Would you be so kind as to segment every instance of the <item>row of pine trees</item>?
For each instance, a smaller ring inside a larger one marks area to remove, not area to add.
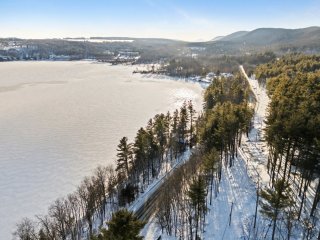
[[[241,143],[241,138],[242,134],[247,134],[250,129],[253,113],[253,106],[249,103],[249,99],[253,97],[248,84],[239,74],[234,77],[215,79],[213,83],[206,89],[204,96],[204,111],[199,117],[196,123],[197,129],[197,139],[195,147],[189,160],[178,169],[170,176],[162,187],[157,206],[156,217],[158,224],[162,231],[168,235],[177,237],[179,239],[200,239],[204,230],[205,222],[208,206],[212,204],[212,199],[217,196],[221,179],[221,172],[223,167],[232,167],[234,159],[237,154],[237,149]]]
[[[275,227],[278,219],[289,219],[287,239],[290,239],[293,223],[302,222],[306,230],[302,237],[305,239],[320,239],[320,231],[314,226],[319,225],[318,221],[320,214],[318,205],[320,198],[320,183],[319,179],[320,175],[320,56],[312,56],[296,54],[292,54],[273,61],[267,64],[258,66],[255,72],[256,76],[259,80],[261,85],[266,86],[267,92],[270,99],[269,110],[266,121],[265,137],[269,148],[269,154],[267,168],[271,179],[270,184],[276,197],[264,194],[274,208],[271,212],[271,218],[273,221],[273,233],[272,237],[274,238]],[[282,200],[287,204],[283,205]]]
[[[191,101],[184,102],[180,109],[175,111],[172,115],[168,112],[167,114],[158,114],[148,121],[147,127],[139,129],[133,142],[131,144],[126,137],[122,138],[118,146],[117,163],[116,167],[118,187],[120,191],[119,200],[119,204],[122,206],[133,201],[137,196],[141,192],[156,178],[159,176],[160,172],[167,172],[171,167],[179,156],[188,148],[192,148],[195,143],[196,129],[196,112]]]

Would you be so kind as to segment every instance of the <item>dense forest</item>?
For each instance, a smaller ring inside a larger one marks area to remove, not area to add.
[[[305,224],[310,226],[306,239],[310,239],[317,234],[315,226],[317,223],[319,215],[319,210],[317,206],[320,199],[320,184],[319,180],[320,174],[320,69],[320,56],[309,56],[294,54],[273,61],[267,64],[258,66],[255,73],[261,84],[266,86],[267,92],[271,100],[269,107],[269,113],[266,120],[266,138],[269,148],[269,154],[267,166],[271,179],[271,185],[277,187],[279,192],[284,191],[289,184],[290,190],[291,198],[295,200],[289,213],[293,221],[301,220]]]
[[[162,187],[157,209],[156,218],[161,229],[169,235],[174,236],[180,239],[200,239],[201,234],[204,230],[205,217],[206,217],[208,204],[212,205],[212,198],[218,194],[219,184],[221,177],[221,172],[223,167],[232,167],[234,158],[237,154],[237,149],[241,142],[241,136],[249,131],[253,114],[253,110],[249,103],[249,97],[251,94],[247,81],[237,74],[234,78],[224,79],[225,78],[217,79],[206,89],[204,97],[204,111],[200,116],[197,122],[197,144],[190,159],[170,177]]]
[[[170,60],[163,68],[166,73],[173,76],[185,77],[196,76],[205,76],[210,72],[218,73],[222,72],[229,73],[236,73],[238,70],[238,65],[245,65],[247,69],[249,74],[252,73],[255,68],[258,64],[263,64],[271,61],[272,60],[276,59],[276,54],[270,51],[260,53],[255,53],[247,55],[232,56],[222,55],[223,56],[215,55],[208,55],[202,52],[197,53],[197,56],[195,57],[178,56]]]

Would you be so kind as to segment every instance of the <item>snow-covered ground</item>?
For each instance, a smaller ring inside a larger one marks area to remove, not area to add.
[[[185,77],[187,78],[181,77],[171,76],[160,74],[156,74],[151,73],[147,74],[143,74],[145,75],[143,77],[147,78],[160,79],[167,79],[176,81],[181,82],[191,83],[198,84],[204,89],[208,87],[210,85],[211,81],[210,81],[205,78],[201,78],[200,76],[196,77]]]
[[[258,85],[258,81],[247,77],[242,66],[240,66],[240,70],[244,73],[247,78],[256,97],[257,101],[255,108],[255,114],[253,123],[253,127],[248,138],[243,135],[243,142],[238,152],[239,156],[235,159],[233,168],[224,168],[222,172],[222,176],[217,197],[213,199],[211,207],[208,205],[208,211],[205,230],[202,237],[204,239],[223,239],[227,240],[236,239],[247,239],[253,236],[257,230],[253,228],[255,210],[256,206],[256,194],[258,183],[262,185],[266,184],[269,179],[266,168],[267,154],[267,149],[266,145],[263,141],[263,132],[264,124],[263,120],[266,116],[266,112],[269,99],[264,89]],[[155,239],[162,234],[156,223],[156,219],[152,218],[142,231],[142,235],[147,239]],[[260,224],[263,220],[259,213],[257,216],[257,228],[264,224]],[[162,239],[175,239],[175,238],[162,235]],[[232,208],[231,221],[230,218],[231,207]]]
[[[221,181],[219,187],[219,192],[216,198],[213,198],[212,205],[208,205],[208,214],[206,219],[205,230],[202,236],[202,239],[223,239],[227,240],[240,239],[247,239],[255,234],[260,226],[265,226],[265,224],[261,224],[263,220],[258,212],[256,229],[253,228],[254,224],[254,217],[256,205],[257,173],[255,168],[251,163],[247,164],[247,161],[242,158],[241,154],[235,159],[233,168],[223,168]],[[141,233],[147,240],[156,239],[160,236],[164,239],[177,239],[160,233],[162,232],[157,225],[155,218],[152,217]],[[231,222],[230,219],[230,215],[231,209],[232,207]]]
[[[213,201],[211,206],[208,206],[209,212],[206,221],[206,226],[203,239],[223,239],[227,240],[236,239],[248,239],[249,236],[253,234],[253,227],[256,202],[256,184],[246,171],[250,171],[247,167],[245,161],[239,157],[235,159],[233,168],[224,168],[222,172],[222,176],[219,188],[219,192],[217,196]],[[260,219],[258,215],[257,222]]]
[[[240,70],[247,79],[257,100],[255,106],[255,113],[253,121],[253,127],[248,137],[243,136],[242,144],[238,150],[238,156],[234,161],[234,166],[230,168],[227,167],[223,168],[221,181],[219,185],[219,193],[213,198],[212,205],[208,205],[208,213],[206,217],[205,230],[200,239],[223,239],[227,240],[240,239],[269,239],[271,231],[269,221],[263,218],[259,211],[260,209],[259,204],[257,207],[257,190],[268,185],[270,177],[267,172],[268,147],[264,139],[265,118],[267,113],[267,107],[270,101],[266,93],[265,88],[259,86],[258,81],[247,76],[242,66],[240,66]],[[148,223],[142,231],[142,235],[147,239],[156,239],[160,236],[164,239],[175,239],[177,238],[161,235],[161,231],[157,225],[154,217]],[[293,231],[292,239],[302,239],[302,229],[300,225],[296,225]],[[280,221],[277,225],[277,230],[285,228]],[[256,225],[254,228],[255,214],[257,212]],[[277,233],[285,234],[282,230]]]
[[[163,165],[158,178],[153,179],[151,183],[145,188],[143,193],[139,195],[137,199],[129,205],[127,207],[129,211],[137,212],[143,204],[147,201],[149,197],[153,194],[160,188],[162,184],[174,171],[178,167],[188,160],[193,150],[187,149],[186,151],[177,157],[177,159],[171,162],[169,161],[167,165]],[[155,236],[160,236],[159,230],[155,222],[154,218],[151,218],[149,222],[143,230],[141,235],[145,236],[145,239],[154,239]],[[117,208],[113,209],[108,202],[105,207],[107,213],[103,220],[103,226],[101,227],[107,228],[106,222],[110,220],[112,214]],[[95,219],[93,220],[93,231],[96,235],[99,231],[101,219],[97,212]],[[88,228],[87,224],[84,224],[83,229],[82,235],[82,239],[87,239],[88,233]]]
[[[258,230],[259,226],[265,226],[265,224],[259,224],[264,221],[259,213],[257,214],[256,227],[254,230],[254,218],[256,210],[257,196],[256,192],[259,186],[268,184],[269,176],[267,172],[266,166],[268,151],[264,138],[264,134],[263,129],[265,126],[264,120],[266,115],[269,99],[264,88],[259,86],[258,81],[247,76],[242,66],[240,66],[240,70],[247,79],[257,100],[255,107],[255,113],[253,121],[253,127],[249,134],[249,137],[243,136],[243,140],[241,146],[238,150],[238,157],[235,159],[233,168],[224,168],[222,172],[222,178],[219,188],[220,190],[218,196],[214,200],[212,206],[209,206],[209,214],[208,214],[206,231],[204,234],[204,239],[248,239],[250,238],[255,239],[259,237],[255,234],[263,232]],[[232,212],[230,217],[231,207]]]
[[[268,150],[266,142],[264,140],[264,136],[265,120],[267,112],[267,108],[270,101],[265,88],[259,85],[257,80],[253,78],[249,78],[246,73],[242,65],[239,68],[241,72],[246,78],[249,83],[252,90],[256,98],[255,109],[255,114],[253,120],[253,125],[248,137],[244,136],[244,140],[241,145],[239,152],[244,160],[248,161],[250,168],[259,176],[259,180],[265,185],[269,180],[269,176],[267,173],[266,165],[267,167]]]
[[[168,163],[168,166],[163,166],[157,179],[154,179],[153,181],[137,199],[128,207],[128,210],[131,211],[136,212],[142,205],[152,194],[156,192],[156,191],[163,183],[174,171],[174,170],[186,161],[188,160],[191,154],[191,150],[187,149],[184,153],[177,157],[177,158],[172,164]]]
[[[160,187],[167,177],[171,175],[174,171],[177,168],[188,160],[191,155],[192,152],[189,148],[188,150],[184,152],[181,156],[179,156],[175,163],[171,166],[170,165],[168,169],[168,172],[166,167],[163,168],[159,178],[157,179],[151,184],[149,186],[146,190],[144,194],[139,197],[129,208],[129,210],[133,211],[137,211],[149,196],[153,194]],[[175,237],[163,236],[160,229],[157,224],[155,216],[152,216],[141,232],[141,235],[147,240],[156,239],[161,236],[162,238],[160,239],[166,239],[171,240],[176,239]]]

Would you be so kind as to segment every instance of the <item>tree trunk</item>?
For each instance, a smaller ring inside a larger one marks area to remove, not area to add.
[[[305,198],[307,189],[308,187],[308,182],[309,181],[305,180],[304,188],[303,190],[301,203],[298,216],[298,220],[300,220],[302,210],[304,203]]]
[[[291,141],[290,143],[289,141],[288,146],[286,153],[285,160],[285,164],[283,174],[283,178],[286,182],[286,177],[287,173],[286,175],[288,164],[289,158],[291,146]]]
[[[275,235],[276,223],[277,222],[276,217],[273,224],[272,235],[272,240],[274,240]]]
[[[214,175],[213,177],[214,171],[213,167],[211,170],[211,182],[210,186],[211,184],[210,189],[210,207],[212,203],[212,197],[213,185],[213,181]]]
[[[192,218],[193,217],[189,216],[189,225],[190,235],[190,239],[193,239],[193,235],[192,226]]]
[[[310,214],[310,216],[313,216],[315,210],[320,199],[320,179],[319,177],[317,189],[315,195],[312,207]]]

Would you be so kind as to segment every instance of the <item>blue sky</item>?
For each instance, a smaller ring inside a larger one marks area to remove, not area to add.
[[[298,28],[310,26],[320,26],[320,0],[314,0],[219,0],[100,0],[0,0],[0,37],[46,38],[61,37],[120,36],[143,37],[159,37],[191,41],[198,40],[208,40],[220,35],[224,35],[241,30],[251,30],[261,27],[271,27]]]

